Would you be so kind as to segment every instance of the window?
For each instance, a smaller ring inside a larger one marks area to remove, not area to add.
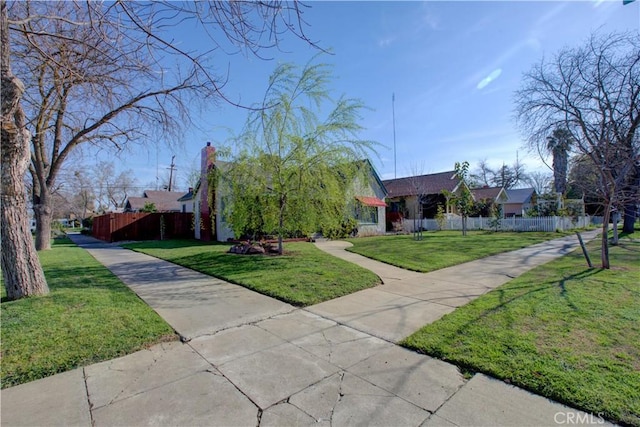
[[[378,208],[375,206],[366,206],[360,202],[356,202],[355,210],[355,214],[354,216],[356,220],[360,223],[369,223],[378,224]]]

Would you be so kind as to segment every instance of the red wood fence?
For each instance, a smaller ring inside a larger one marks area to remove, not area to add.
[[[187,238],[194,238],[194,233],[192,229],[193,214],[189,213],[110,213],[93,218],[92,237],[109,242],[128,240],[153,240]]]

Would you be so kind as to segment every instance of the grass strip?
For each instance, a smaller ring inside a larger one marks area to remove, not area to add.
[[[193,240],[168,240],[133,243],[124,245],[125,247],[237,284],[297,306],[308,306],[381,284],[380,278],[371,272],[356,265],[334,257],[319,250],[313,244],[305,242],[293,242],[285,244],[285,254],[281,256],[271,255],[240,255],[226,253],[231,245],[222,243],[210,243]]]
[[[51,250],[39,252],[41,263],[50,288],[50,295],[27,298],[15,301],[4,301],[0,304],[2,341],[1,355],[2,379],[2,389],[79,367],[131,353],[158,342],[176,339],[173,329],[145,303],[109,271],[86,252],[65,238],[55,240]],[[2,286],[2,297],[6,295]]]
[[[467,370],[483,372],[539,394],[619,423],[640,426],[640,279],[640,241],[623,238],[619,245],[610,249],[611,270],[589,269],[580,251],[538,267],[445,316],[440,320],[424,327],[406,339],[402,345],[454,363]],[[599,259],[599,240],[588,244],[592,259]]]
[[[382,236],[348,239],[354,246],[346,250],[398,267],[419,272],[428,272],[497,254],[523,248],[538,243],[573,234],[569,232],[509,232],[469,231],[467,236],[462,236],[461,231],[439,231],[435,232],[424,232],[422,240],[415,240],[412,235]]]

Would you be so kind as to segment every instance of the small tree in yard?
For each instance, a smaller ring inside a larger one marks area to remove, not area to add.
[[[446,225],[446,220],[447,220],[444,207],[440,204],[437,206],[437,210],[435,218],[439,230],[442,231]]]
[[[283,238],[288,235],[309,235],[321,229],[338,229],[353,207],[347,190],[358,174],[366,172],[361,161],[376,144],[358,139],[357,134],[362,128],[357,123],[363,105],[358,101],[341,97],[336,102],[330,99],[326,88],[330,80],[330,74],[326,65],[308,65],[302,70],[291,64],[279,65],[272,75],[262,105],[249,116],[245,132],[237,141],[240,147],[239,153],[231,163],[228,174],[231,191],[226,203],[228,219],[236,236],[257,228],[278,236],[278,253],[283,254]],[[318,118],[322,106],[331,108],[324,119]]]
[[[502,210],[500,205],[493,203],[495,204],[492,204],[490,209],[491,213],[491,217],[489,221],[489,226],[496,232],[498,231],[501,225],[502,214]]]
[[[474,208],[474,202],[473,197],[467,185],[469,169],[469,163],[465,161],[462,163],[456,162],[455,167],[456,176],[460,179],[460,191],[454,198],[455,205],[462,219],[462,233],[465,237],[467,234],[467,220]]]

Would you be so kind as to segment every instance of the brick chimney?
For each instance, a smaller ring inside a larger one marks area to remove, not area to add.
[[[209,169],[215,162],[215,147],[211,146],[211,142],[207,142],[205,147],[201,151],[201,174],[206,176],[206,173]]]

